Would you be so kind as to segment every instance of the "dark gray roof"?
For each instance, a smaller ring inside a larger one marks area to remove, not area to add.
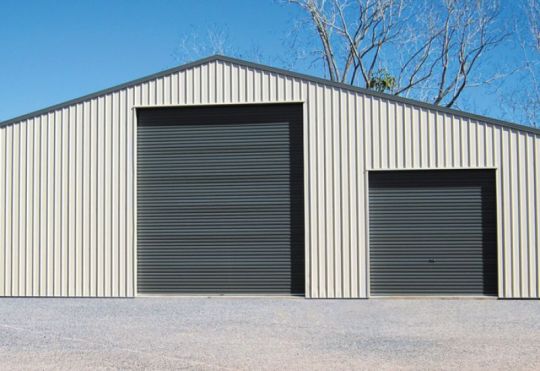
[[[186,64],[169,69],[147,76],[65,102],[51,106],[26,114],[1,122],[0,127],[11,124],[49,112],[56,110],[116,91],[142,83],[200,65],[215,61],[221,61],[240,65],[251,68],[279,74],[351,91],[358,92],[363,94],[423,108],[468,118],[475,120],[520,130],[540,135],[540,128],[532,127],[513,123],[479,115],[435,105],[415,100],[384,93],[380,93],[375,91],[308,75],[268,66],[221,55],[214,55]]]

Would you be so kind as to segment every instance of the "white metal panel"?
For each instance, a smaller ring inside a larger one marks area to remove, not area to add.
[[[6,184],[8,176],[6,174],[6,163],[7,145],[6,141],[7,129],[0,130],[0,270],[0,295],[6,295],[5,282],[7,272],[5,268],[6,266],[6,261],[7,243],[6,238],[7,230],[6,215],[8,211],[7,208],[7,199]]]
[[[126,188],[133,184],[128,182],[126,120],[128,107],[117,98],[114,105],[109,96],[106,107],[103,100],[96,99],[67,107],[18,123],[0,128],[0,202],[1,206],[0,225],[2,231],[0,241],[0,296],[133,296],[132,284],[133,277],[126,277],[126,267],[133,263],[126,261],[127,251],[135,248],[126,243],[127,208]]]
[[[367,297],[369,293],[367,175],[368,170],[496,168],[499,259],[499,296],[510,298],[540,297],[540,136],[454,114],[325,84],[254,67],[221,60],[214,60],[93,97],[0,128],[0,296],[133,296],[136,292],[136,118],[134,107],[143,106],[305,101],[304,126],[306,273],[306,297]]]
[[[540,297],[540,223],[540,190],[538,189],[540,181],[540,142],[537,137],[535,137],[534,146],[534,160],[531,165],[534,166],[534,181],[530,181],[537,186],[535,187],[531,185],[532,191],[534,195],[535,203],[532,205],[536,213],[534,213],[534,219],[530,219],[531,227],[535,232],[535,243],[530,247],[535,250],[536,258],[536,275],[535,277],[536,281],[535,285],[536,289],[536,297]]]
[[[68,252],[68,265],[67,269],[68,279],[68,287],[67,296],[76,296],[76,275],[78,271],[76,262],[78,257],[77,250],[78,246],[76,242],[76,208],[77,204],[76,197],[76,186],[77,184],[75,170],[76,170],[77,152],[75,151],[76,141],[76,121],[78,106],[69,107],[69,123],[68,123],[66,144],[67,148],[67,173],[64,179],[67,183],[67,198],[64,202],[67,209],[66,217],[67,221],[64,232],[67,236],[66,241]]]

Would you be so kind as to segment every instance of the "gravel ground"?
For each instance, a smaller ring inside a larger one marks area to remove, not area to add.
[[[158,298],[114,299],[0,299],[0,369],[208,369],[212,370],[229,369],[322,369],[540,369],[540,301],[454,300],[309,300],[298,298],[245,298],[166,297]]]

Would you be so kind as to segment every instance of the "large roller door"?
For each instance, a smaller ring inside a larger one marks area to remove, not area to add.
[[[496,231],[496,214],[494,170],[466,170],[438,171],[399,171],[373,172],[369,174],[370,273],[371,295],[495,295],[497,290]]]
[[[259,105],[177,108],[141,109],[138,113],[138,293],[253,293],[299,294],[304,292],[304,269],[302,169],[302,109],[300,105]]]

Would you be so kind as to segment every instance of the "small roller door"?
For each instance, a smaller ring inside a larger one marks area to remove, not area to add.
[[[150,109],[139,111],[138,142],[138,292],[143,293],[252,293],[303,294],[304,284],[302,187],[301,105],[274,106],[248,106]]]
[[[495,295],[497,290],[496,229],[496,214],[494,172],[489,170],[471,170],[441,171],[401,171],[373,172],[369,174],[370,252],[371,295]]]

